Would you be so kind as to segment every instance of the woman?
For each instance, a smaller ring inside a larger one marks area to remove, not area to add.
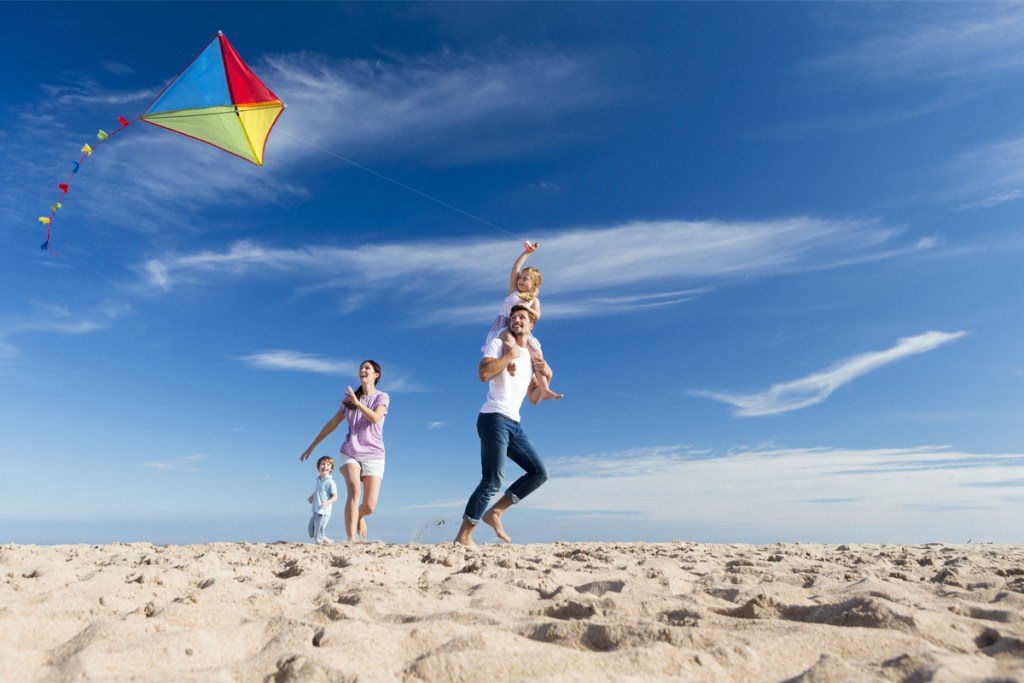
[[[377,503],[385,466],[385,453],[382,432],[390,401],[389,395],[375,388],[381,376],[381,368],[374,360],[365,360],[359,368],[360,389],[353,391],[349,385],[345,398],[336,414],[323,428],[299,459],[303,461],[309,458],[316,446],[334,431],[346,418],[350,424],[348,434],[340,449],[338,470],[346,484],[347,498],[344,509],[345,528],[349,541],[367,538],[366,517],[373,513]],[[362,487],[362,505],[358,504]]]

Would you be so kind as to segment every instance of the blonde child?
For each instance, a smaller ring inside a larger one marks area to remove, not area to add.
[[[338,499],[337,487],[331,475],[334,468],[334,460],[328,456],[323,456],[317,462],[318,476],[314,493],[309,496],[308,501],[314,507],[308,527],[309,536],[319,545],[329,545],[334,542],[325,535],[326,527],[331,517],[332,505]]]
[[[526,248],[513,264],[510,279],[509,290],[493,323],[481,351],[485,351],[489,343],[497,337],[501,336],[509,347],[513,346],[515,341],[509,330],[510,313],[513,306],[524,305],[528,307],[535,323],[540,319],[541,311],[538,294],[542,279],[539,269],[532,266],[522,267],[528,256],[539,247],[539,243],[524,242]],[[564,394],[556,393],[550,389],[547,377],[537,374],[537,380],[541,390],[541,400],[563,398]],[[544,360],[539,340],[531,335],[528,341],[531,358],[535,360]],[[514,366],[510,366],[509,371],[514,373]]]

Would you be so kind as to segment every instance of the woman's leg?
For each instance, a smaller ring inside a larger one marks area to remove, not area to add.
[[[360,481],[360,466],[356,463],[350,462],[340,468],[340,472],[345,483],[347,496],[344,508],[344,522],[348,541],[356,541],[359,515]]]
[[[367,536],[367,527],[364,518],[370,515],[374,512],[377,503],[382,482],[382,477],[368,476],[362,476],[363,494],[362,504],[359,509],[358,526],[358,534],[361,539],[365,540]]]

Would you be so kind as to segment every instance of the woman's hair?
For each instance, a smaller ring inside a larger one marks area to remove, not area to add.
[[[360,368],[363,363],[369,363],[373,368],[377,375],[374,384],[380,381],[382,374],[380,365],[375,360],[368,359],[360,363]],[[362,385],[355,391],[356,398],[361,398],[364,393]],[[356,406],[350,402],[350,400],[346,398],[343,402],[345,406],[353,410]]]
[[[536,267],[528,266],[519,271],[529,276],[533,283],[534,289],[528,292],[518,292],[520,300],[528,303],[537,297],[537,288],[539,288],[542,282],[541,272]]]

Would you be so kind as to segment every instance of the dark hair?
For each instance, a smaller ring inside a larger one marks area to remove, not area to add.
[[[382,376],[381,367],[375,360],[367,359],[360,363],[360,368],[363,363],[369,363],[373,368],[377,375],[377,377],[374,384],[380,380]],[[364,392],[361,383],[359,387],[355,392],[356,398],[361,398]],[[350,403],[349,399],[347,399],[342,403],[353,410],[356,406]]]
[[[518,310],[523,310],[527,313],[531,321],[535,323],[537,318],[535,313],[529,306],[522,304],[516,304],[510,309],[509,317]]]

